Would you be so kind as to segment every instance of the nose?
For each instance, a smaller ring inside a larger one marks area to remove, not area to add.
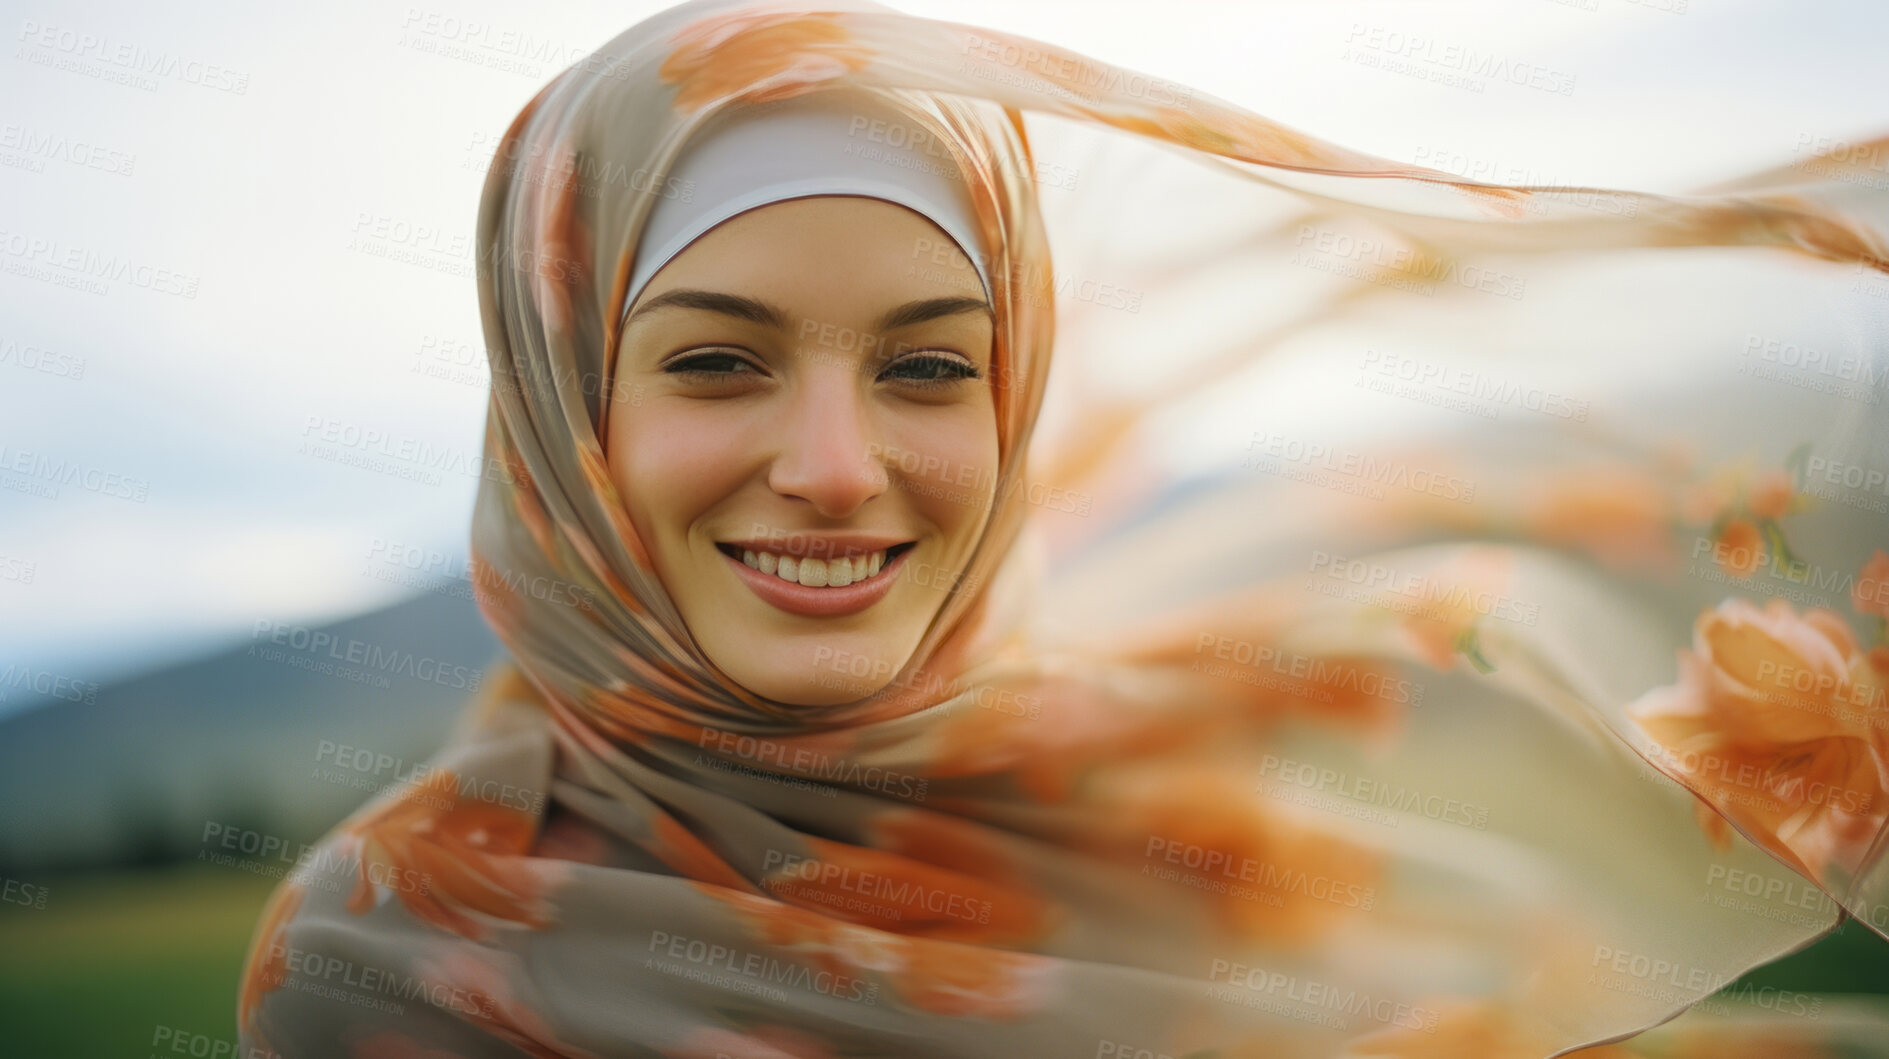
[[[779,495],[806,500],[825,519],[843,519],[889,487],[889,474],[878,454],[874,416],[851,371],[841,370],[811,372],[793,390],[781,423],[780,449],[769,471],[769,486]]]

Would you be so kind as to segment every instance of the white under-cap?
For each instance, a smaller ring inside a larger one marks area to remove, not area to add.
[[[637,247],[625,303],[625,316],[646,284],[664,264],[713,227],[747,210],[778,201],[824,195],[861,195],[889,201],[921,213],[951,237],[976,267],[987,299],[992,293],[969,191],[947,146],[888,103],[856,93],[821,91],[770,104],[731,108],[690,138],[662,186],[687,190],[689,198],[662,197],[653,205]]]

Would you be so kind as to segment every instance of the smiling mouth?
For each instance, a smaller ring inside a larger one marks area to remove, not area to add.
[[[880,576],[902,555],[916,545],[917,541],[908,541],[868,555],[830,560],[771,552],[756,552],[723,542],[716,542],[716,548],[724,554],[758,572],[778,579],[783,583],[816,588],[841,587],[875,579]]]

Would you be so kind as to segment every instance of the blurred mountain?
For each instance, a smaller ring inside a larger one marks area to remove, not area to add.
[[[193,859],[203,852],[253,852],[250,831],[295,847],[314,840],[377,788],[398,781],[441,745],[451,725],[504,652],[477,608],[465,581],[452,582],[386,608],[318,628],[265,619],[254,622],[249,639],[222,653],[121,681],[70,701],[58,697],[0,720],[0,871],[47,871]]]

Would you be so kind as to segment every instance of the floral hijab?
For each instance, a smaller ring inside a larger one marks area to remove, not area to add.
[[[820,6],[692,0],[639,23],[547,84],[510,124],[480,201],[478,292],[493,381],[472,540],[479,604],[510,652],[429,767],[340,824],[268,902],[239,991],[244,1054],[356,1057],[1030,1057],[1453,1056],[1823,1054],[1882,1032],[1883,1014],[1837,998],[1723,987],[1852,918],[1889,931],[1889,717],[1888,193],[1859,175],[1884,142],[1678,198],[1605,189],[1487,185],[1348,151],[1173,81],[993,30],[909,16],[865,0]],[[732,682],[699,650],[651,567],[603,459],[618,335],[637,237],[689,133],[716,112],[845,87],[894,101],[964,174],[992,260],[1000,485],[981,540],[906,667],[880,693],[834,708],[771,703]]]

